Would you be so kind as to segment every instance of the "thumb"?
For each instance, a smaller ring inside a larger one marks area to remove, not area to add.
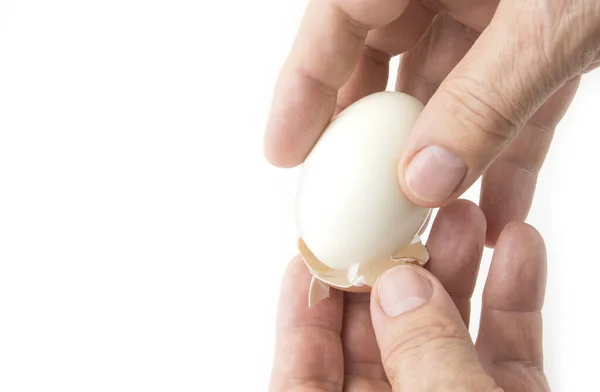
[[[402,265],[389,270],[380,278],[373,291],[371,298],[371,313],[375,333],[381,352],[383,365],[394,391],[416,391],[453,390],[486,392],[500,391],[491,377],[487,375],[479,361],[468,331],[451,299],[439,282],[425,269],[410,265]]]
[[[512,2],[501,2],[494,19],[463,59],[444,80],[430,100],[419,118],[407,143],[399,168],[400,183],[406,195],[416,204],[436,207],[456,198],[471,186],[498,155],[515,137],[522,127],[552,93],[577,74],[578,68],[564,60],[582,58],[575,55],[576,48],[562,49],[567,43],[546,43],[551,37],[540,37],[540,31],[554,31],[535,24],[544,23],[543,19],[535,16],[515,18],[514,14],[521,15],[528,12],[526,2]]]

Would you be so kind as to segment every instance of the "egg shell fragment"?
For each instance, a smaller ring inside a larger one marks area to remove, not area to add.
[[[309,307],[313,306],[330,295],[330,287],[349,292],[360,293],[366,293],[370,292],[377,279],[387,270],[395,266],[406,263],[410,263],[422,266],[426,264],[429,259],[429,254],[426,247],[422,243],[419,236],[416,236],[410,244],[402,249],[392,258],[375,262],[355,265],[356,268],[352,276],[345,271],[331,269],[319,261],[312,253],[301,239],[298,240],[298,246],[299,252],[313,277],[310,284],[308,299]],[[357,281],[361,283],[356,285]]]

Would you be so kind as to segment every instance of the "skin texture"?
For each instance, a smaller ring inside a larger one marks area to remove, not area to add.
[[[431,257],[426,269],[413,266],[403,266],[390,270],[379,280],[372,293],[359,295],[333,291],[332,296],[311,308],[306,305],[310,274],[299,257],[290,263],[283,281],[278,318],[276,352],[270,388],[272,392],[328,392],[439,391],[454,390],[479,392],[498,391],[549,391],[543,371],[541,309],[545,292],[546,260],[544,242],[534,229],[522,223],[509,224],[500,236],[483,294],[479,337],[475,345],[470,339],[467,328],[473,291],[485,240],[485,219],[480,209],[468,201],[457,201],[442,209],[434,223],[428,244]],[[411,273],[420,275],[429,288],[429,300],[397,316],[387,316],[382,307],[380,286],[389,276],[397,287],[404,287],[406,275]]]
[[[292,167],[302,162],[332,117],[357,99],[386,88],[391,56],[403,54],[396,89],[415,96],[427,105],[406,145],[398,167],[399,183],[407,197],[417,204],[432,207],[443,206],[456,199],[483,174],[483,183],[480,205],[488,221],[486,244],[493,247],[507,222],[525,220],[531,205],[538,173],[548,152],[554,130],[566,111],[577,89],[580,75],[598,66],[600,42],[600,2],[591,0],[311,0],[308,5],[295,42],[277,82],[265,137],[265,155],[275,166]],[[416,158],[421,151],[436,153]],[[442,155],[439,149],[427,149],[430,145],[448,152]]]

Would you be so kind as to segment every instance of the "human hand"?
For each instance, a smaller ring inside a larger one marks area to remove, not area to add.
[[[467,330],[470,312],[470,299],[473,293],[485,237],[485,219],[480,210],[470,202],[458,201],[441,209],[433,225],[428,245],[431,255],[426,269],[408,265],[394,268],[382,276],[369,299],[369,294],[353,294],[332,290],[332,296],[311,308],[307,307],[307,292],[311,276],[300,258],[296,258],[288,268],[283,283],[278,316],[276,353],[271,383],[271,392],[334,392],[426,391],[451,390],[486,392],[491,391],[549,391],[543,371],[542,356],[542,322],[540,310],[544,299],[546,266],[543,240],[535,230],[522,223],[509,224],[500,236],[484,290],[478,339],[474,346]]]
[[[593,0],[479,0],[314,0],[309,3],[295,43],[278,79],[266,133],[265,152],[269,160],[277,166],[291,167],[302,162],[333,115],[359,98],[386,88],[390,57],[403,53],[396,88],[428,103],[413,131],[399,163],[399,182],[405,194],[416,204],[433,207],[444,205],[458,197],[484,173],[480,205],[488,221],[487,245],[493,246],[507,222],[525,219],[530,209],[538,174],[549,148],[553,131],[567,109],[577,89],[580,74],[600,64],[600,2]]]

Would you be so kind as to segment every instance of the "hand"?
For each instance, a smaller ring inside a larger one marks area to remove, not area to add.
[[[474,289],[485,237],[485,219],[480,210],[470,202],[457,201],[441,210],[433,226],[428,245],[431,257],[426,269],[407,265],[394,268],[383,275],[374,288],[370,301],[368,294],[349,294],[334,290],[331,297],[311,308],[307,308],[307,291],[311,277],[300,258],[290,264],[283,282],[278,319],[276,352],[271,385],[271,392],[308,392],[459,391],[487,392],[494,391],[549,391],[542,367],[542,321],[540,312],[545,290],[545,253],[543,241],[535,230],[522,223],[509,224],[500,237],[484,290],[478,341],[474,346],[467,330],[470,311],[470,299]]]
[[[390,57],[403,53],[396,88],[428,103],[407,144],[399,166],[399,181],[404,193],[416,204],[434,207],[444,205],[458,197],[484,173],[480,205],[488,220],[487,245],[494,246],[500,232],[508,222],[525,219],[530,209],[538,174],[549,148],[553,131],[567,109],[577,89],[580,74],[600,64],[600,2],[596,0],[478,0],[314,0],[309,3],[295,43],[278,79],[267,129],[265,151],[268,158],[274,165],[290,167],[302,162],[333,115],[361,97],[386,89]]]

